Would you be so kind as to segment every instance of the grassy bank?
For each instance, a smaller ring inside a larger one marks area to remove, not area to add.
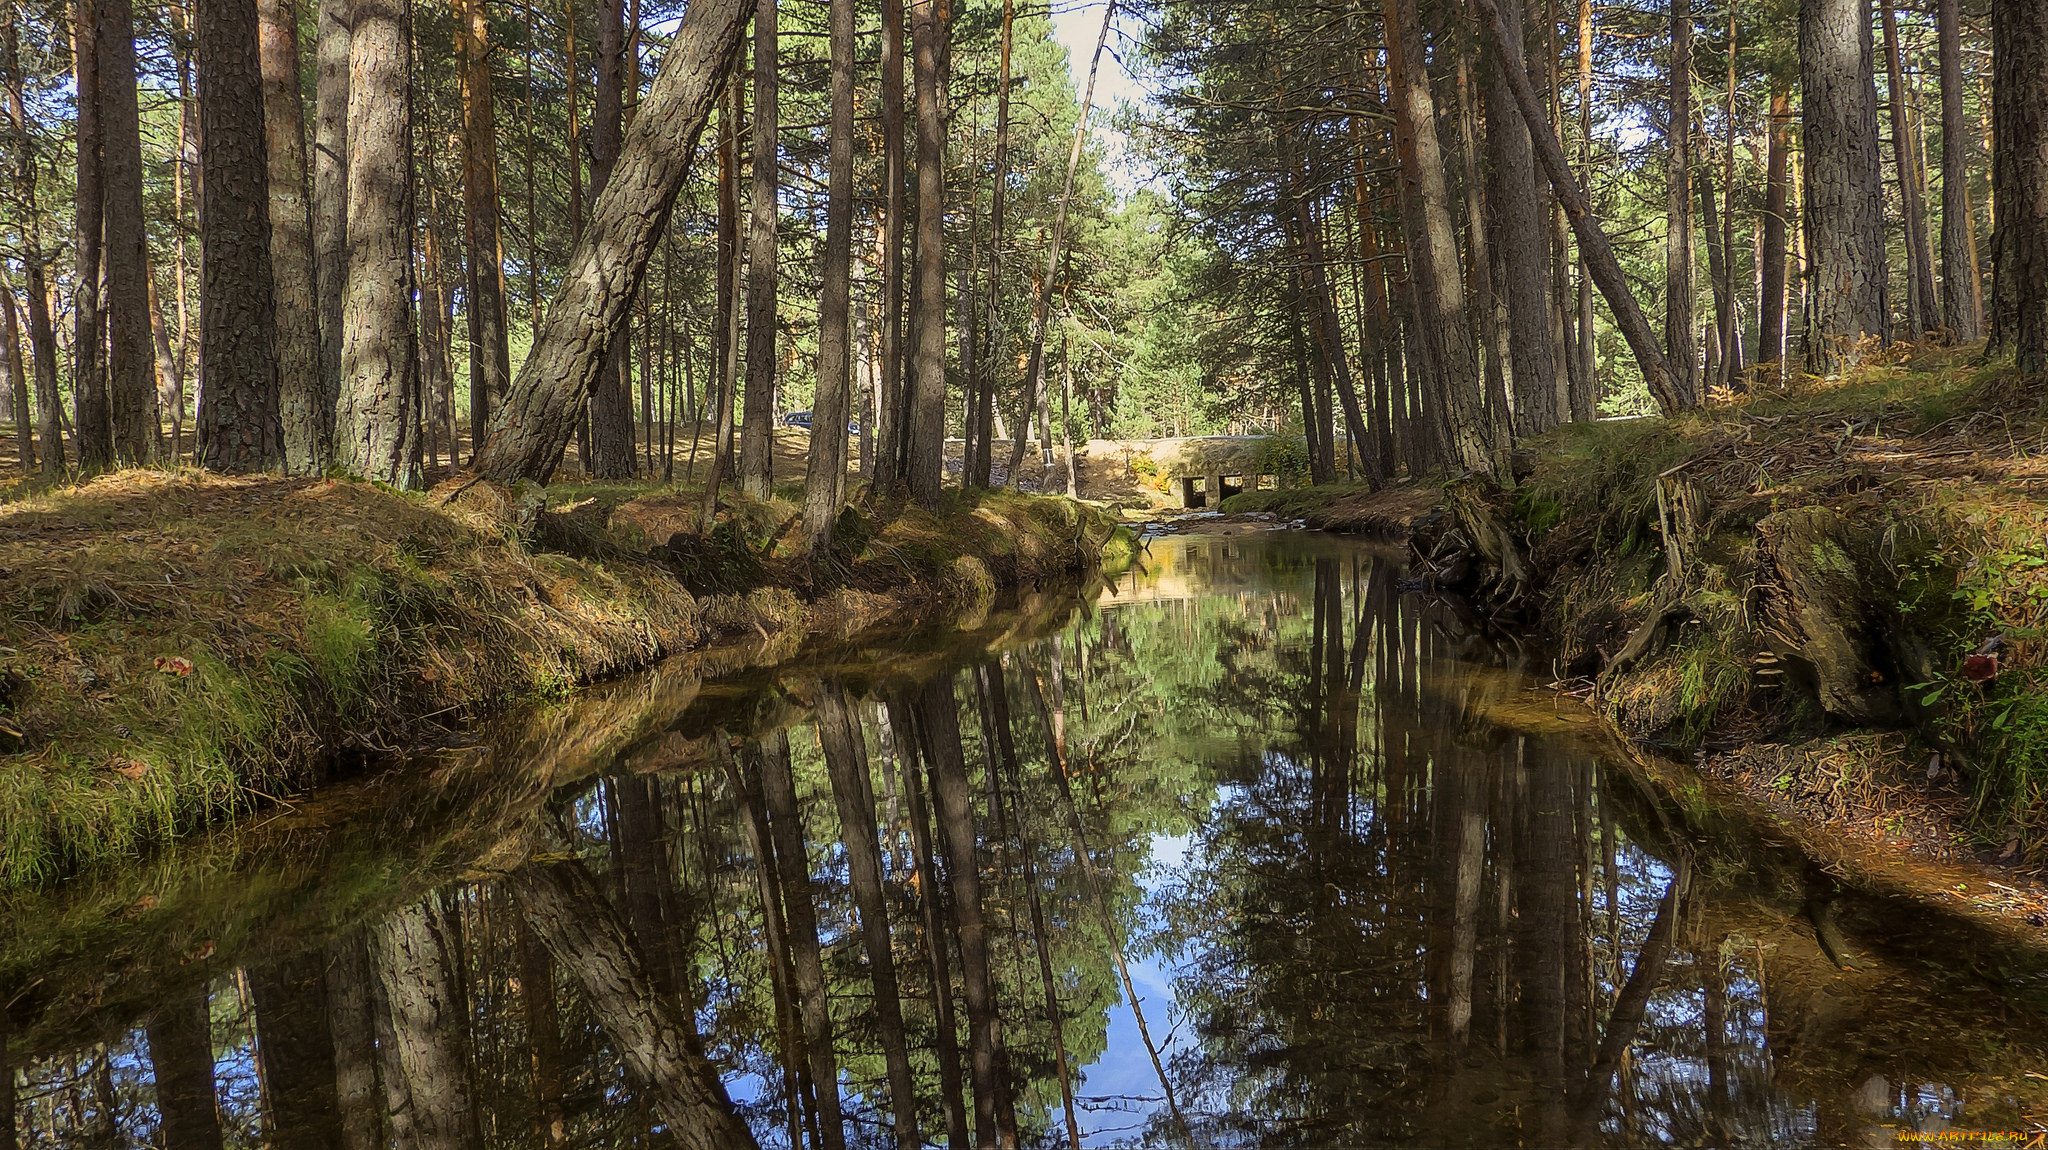
[[[551,697],[673,654],[745,637],[857,629],[914,615],[984,608],[998,590],[1122,560],[1125,543],[1112,515],[1069,500],[1002,493],[954,494],[938,515],[895,504],[842,517],[840,553],[819,569],[791,556],[793,503],[737,501],[706,535],[691,535],[698,492],[618,486],[511,491],[483,486],[411,496],[360,483],[274,477],[227,478],[196,472],[127,471],[0,505],[0,887],[44,881],[319,783],[354,756],[403,747],[510,704]]]
[[[1949,859],[2048,861],[2048,406],[2006,369],[1972,367],[1961,353],[1919,351],[1835,382],[1719,405],[1677,419],[1566,426],[1534,442],[1533,468],[1513,494],[1452,491],[1467,536],[1484,532],[1472,519],[1498,518],[1521,545],[1526,578],[1502,577],[1484,588],[1498,606],[1535,615],[1553,639],[1558,677],[1587,679],[1597,706],[1630,738],[1684,753],[1793,816]]]

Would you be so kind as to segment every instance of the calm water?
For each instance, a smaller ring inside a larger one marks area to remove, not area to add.
[[[0,975],[15,1136],[22,1146],[304,1147],[893,1146],[906,1120],[929,1146],[983,1136],[1022,1145],[1890,1145],[1910,1131],[2031,1128],[2048,1119],[2048,982],[2040,956],[1997,950],[1957,925],[1854,894],[1700,795],[1657,796],[1583,716],[1526,672],[1546,664],[1445,603],[1404,591],[1395,556],[1337,540],[1279,534],[1165,537],[1119,582],[875,647],[820,652],[770,670],[683,663],[490,728],[475,739],[121,871],[0,903]]]

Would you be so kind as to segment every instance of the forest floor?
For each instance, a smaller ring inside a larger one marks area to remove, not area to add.
[[[795,555],[795,486],[764,502],[730,496],[712,532],[693,534],[701,491],[678,485],[566,483],[543,489],[443,484],[410,496],[365,483],[275,476],[224,477],[185,468],[113,472],[77,486],[0,494],[0,888],[49,880],[103,859],[118,858],[324,780],[352,759],[430,742],[478,716],[641,668],[675,653],[750,642],[792,651],[813,636],[849,636],[871,628],[974,622],[1004,590],[1057,582],[1126,560],[1130,538],[1112,511],[1070,500],[1003,492],[949,493],[938,515],[896,502],[842,515],[835,557],[819,568]]]

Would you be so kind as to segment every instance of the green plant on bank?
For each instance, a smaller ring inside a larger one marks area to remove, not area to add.
[[[1309,473],[1309,454],[1306,438],[1291,434],[1276,434],[1263,437],[1254,455],[1258,474],[1271,474],[1293,479],[1305,476]]]

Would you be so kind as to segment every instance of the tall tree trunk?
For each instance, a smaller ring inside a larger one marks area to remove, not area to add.
[[[258,0],[259,41],[268,163],[267,167],[279,399],[287,472],[310,475],[325,469],[332,437],[332,408],[327,406],[320,373],[320,335],[311,209],[308,193],[296,0]]]
[[[2048,8],[2034,0],[1992,0],[1995,146],[1998,153],[1994,158],[1996,226],[2001,235],[1994,241],[1996,298],[1993,310],[1993,344],[2012,347],[2019,371],[2038,385],[2048,381]],[[2010,331],[2001,329],[2010,319]]]
[[[1571,172],[1560,145],[1524,71],[1509,61],[1505,62],[1516,102],[1531,133],[1532,143],[1570,222],[1586,264],[1632,350],[1650,393],[1667,416],[1687,403],[1673,388],[1670,373],[1654,335],[1635,300],[1610,243]],[[1504,25],[1494,0],[1473,0],[1498,43],[1507,39]]]
[[[713,343],[716,402],[711,467],[703,495],[700,529],[709,531],[731,454],[739,320],[738,309],[739,273],[737,180],[739,167],[738,147],[741,95],[737,76],[730,83],[721,113],[717,142],[718,167],[716,193],[717,206],[716,327]]]
[[[1799,25],[1805,181],[1804,209],[1812,292],[1807,354],[1811,369],[1830,375],[1857,361],[1864,340],[1888,337],[1887,273],[1883,231],[1881,171],[1868,0],[1801,0]]]
[[[56,343],[48,306],[46,275],[40,244],[40,220],[36,191],[35,137],[24,98],[17,22],[9,20],[0,23],[0,84],[4,84],[15,197],[17,201],[26,304],[38,423],[36,432],[42,447],[40,462],[44,478],[55,479],[65,471],[65,453],[61,433],[56,358]]]
[[[258,1048],[269,1107],[267,1118],[268,1145],[276,1150],[345,1150],[336,1092],[334,1048],[324,976],[325,956],[316,951],[252,973],[251,980]]]
[[[407,90],[410,67],[410,0],[352,0],[348,141],[347,272],[343,318],[342,391],[336,413],[336,463],[354,474],[409,490],[422,482],[417,462],[419,427],[415,415],[419,379],[412,310],[412,189],[410,101]]]
[[[524,1016],[526,1044],[535,1105],[535,1141],[542,1150],[553,1150],[564,1143],[567,1131],[563,1097],[564,1086],[559,1015],[556,996],[554,963],[529,924],[522,918],[518,924],[516,940],[520,967],[520,998]]]
[[[1108,0],[1091,62],[1080,113],[1071,139],[1064,181],[1047,247],[1044,271],[1034,295],[1017,428],[1004,485],[1013,485],[1020,472],[1034,403],[1044,384],[1044,348],[1051,298],[1059,269],[1067,217],[1071,204],[1075,177],[1085,138],[1095,80],[1115,9],[1115,0]]]
[[[825,242],[819,315],[817,385],[813,413],[802,527],[806,551],[816,558],[829,553],[845,475],[852,346],[849,328],[852,264],[855,31],[853,0],[833,0],[829,10],[831,91]]]
[[[1716,382],[1733,387],[1728,362],[1738,353],[1731,351],[1731,345],[1739,350],[1739,335],[1733,328],[1728,265],[1732,263],[1733,254],[1724,244],[1725,235],[1720,217],[1711,164],[1702,164],[1698,174],[1698,189],[1701,224],[1707,239],[1710,288],[1714,303],[1714,322],[1709,331],[1709,348],[1716,353],[1716,368],[1703,378],[1702,394]]]
[[[1578,254],[1578,274],[1577,297],[1578,308],[1577,385],[1571,397],[1571,416],[1574,421],[1590,421],[1596,417],[1599,390],[1595,324],[1594,291],[1587,259],[1582,247]],[[1594,6],[1592,0],[1578,0],[1578,106],[1579,118],[1578,177],[1583,185],[1589,185],[1591,176],[1592,90],[1594,43]]]
[[[213,1049],[207,1000],[203,988],[179,993],[160,1006],[157,1016],[146,1026],[150,1058],[154,1072],[159,1123],[158,1132],[165,1150],[221,1150],[223,1144],[213,1070]]]
[[[1941,286],[1942,320],[1955,343],[1969,344],[1983,337],[1974,255],[1974,218],[1969,190],[1969,171],[1974,141],[1963,102],[1964,85],[1959,0],[1936,0],[1942,117],[1941,177],[1942,181]]]
[[[264,112],[255,0],[200,0],[196,7],[201,135],[201,210],[203,282],[201,293],[200,411],[196,420],[199,464],[221,471],[242,472],[271,468],[283,461],[283,443],[276,364],[275,303],[271,257]],[[402,172],[406,153],[399,151],[397,164]]]
[[[584,237],[577,245],[533,346],[490,429],[475,466],[484,476],[508,481],[522,476],[545,480],[555,469],[575,432],[577,412],[598,381],[609,339],[622,328],[652,252],[690,168],[695,143],[728,77],[750,8],[743,0],[699,0],[686,11],[651,89],[639,106],[610,179],[596,200]]]
[[[1738,116],[1738,64],[1739,28],[1734,0],[1730,0],[1727,30],[1727,79],[1722,167],[1723,177],[1720,247],[1724,255],[1722,272],[1716,273],[1717,322],[1724,355],[1724,385],[1734,391],[1746,386],[1741,377],[1746,365],[1739,303],[1735,288],[1736,143]]]
[[[75,135],[77,159],[77,180],[74,204],[77,255],[74,276],[72,367],[74,429],[79,467],[86,472],[101,470],[113,464],[111,418],[102,353],[105,320],[100,293],[103,270],[104,212],[103,134],[99,71],[97,0],[74,0],[73,56],[76,105]]]
[[[1403,218],[1409,240],[1407,259],[1414,309],[1414,335],[1421,341],[1434,400],[1432,438],[1458,467],[1491,474],[1493,447],[1484,410],[1480,362],[1471,338],[1458,272],[1459,260],[1437,131],[1437,117],[1426,68],[1423,35],[1415,0],[1384,0],[1388,41],[1388,65],[1395,112],[1397,149],[1404,195]]]
[[[130,0],[95,0],[99,25],[97,40],[105,242],[105,311],[108,341],[107,378],[111,440],[115,458],[122,463],[146,463],[155,459],[160,449],[161,422],[154,376],[154,353],[148,320],[148,265],[145,247],[140,133],[133,14]]]
[[[590,396],[591,459],[585,462],[591,476],[607,479],[631,478],[635,471],[635,448],[628,370],[628,336],[632,299],[645,272],[642,266],[632,278],[632,285],[606,340],[603,362]],[[592,166],[591,189],[593,200],[602,196],[618,162],[623,142],[626,26],[624,0],[598,0],[599,39],[591,141]]]
[[[806,1093],[804,1086],[808,1079],[801,1026],[794,1018],[794,977],[787,939],[787,930],[773,840],[760,793],[757,769],[742,773],[729,753],[721,751],[719,755],[733,792],[740,804],[739,820],[756,863],[754,870],[762,912],[763,932],[780,1054],[785,1123],[791,1147],[802,1146]]]
[[[999,45],[997,103],[988,247],[989,251],[985,311],[989,345],[978,360],[980,377],[975,392],[976,408],[971,414],[973,452],[966,460],[964,484],[987,487],[992,480],[994,422],[999,384],[999,365],[1005,357],[997,350],[1003,346],[1003,274],[1007,216],[1007,184],[1009,171],[1010,95],[1014,38],[1014,0],[1004,0]]]
[[[753,103],[747,303],[746,393],[737,478],[744,493],[763,501],[771,496],[777,360],[776,320],[779,205],[779,38],[776,0],[757,0],[754,22]],[[844,308],[841,304],[839,348],[828,347],[833,320],[829,311],[834,293],[831,232],[834,201],[828,191],[826,248],[819,336],[819,380],[840,379],[828,362],[831,356],[845,357]],[[811,459],[818,460],[820,428],[832,426],[823,422],[821,407],[843,390],[820,383],[811,428]],[[833,143],[828,168],[850,144],[850,128],[846,144]],[[807,542],[813,537],[807,484],[805,531]],[[850,205],[845,218],[850,248]],[[851,270],[840,273],[839,282],[844,286]],[[835,454],[843,459],[843,434]],[[833,83],[838,83],[837,63],[833,64]]]
[[[5,366],[8,376],[8,397],[11,404],[11,416],[16,436],[17,460],[24,477],[34,474],[36,465],[29,384],[20,348],[20,324],[11,281],[4,276],[4,268],[0,268],[0,308],[4,308]]]
[[[1908,118],[1906,85],[1902,66],[1893,0],[1878,0],[1884,41],[1890,121],[1896,173],[1900,190],[1907,265],[1907,331],[1909,339],[1918,340],[1939,324],[1934,292],[1932,258],[1919,179],[1920,160],[1914,146],[1916,138]]]
[[[915,271],[912,288],[915,311],[914,341],[906,416],[908,434],[903,466],[912,497],[928,510],[937,510],[942,485],[946,395],[945,354],[946,290],[944,224],[946,197],[944,161],[946,122],[944,95],[950,30],[939,0],[910,0],[917,141],[917,181],[918,199]]]
[[[666,831],[655,776],[632,774],[612,780],[617,829],[616,856],[623,887],[625,918],[647,963],[649,977],[658,993],[674,998],[680,989],[680,976],[675,959],[669,915],[674,867],[668,856]]]
[[[1533,160],[1528,129],[1516,110],[1504,70],[1489,58],[1484,96],[1486,115],[1486,149],[1490,163],[1487,192],[1492,205],[1503,275],[1497,287],[1506,304],[1516,433],[1527,436],[1550,429],[1559,421],[1556,398],[1556,368],[1552,339],[1548,274],[1549,234]],[[1518,53],[1525,40],[1520,2],[1512,0],[1501,12],[1508,25],[1509,51]]]
[[[510,383],[509,341],[500,220],[500,196],[488,0],[457,0],[455,35],[461,55],[462,146],[468,331],[470,343],[471,427],[487,426],[490,408],[502,399]]]
[[[910,1065],[876,829],[876,815],[864,738],[856,713],[839,682],[830,680],[819,683],[816,696],[817,733],[837,808],[848,864],[848,873],[874,995],[875,1018],[886,1062],[895,1141],[900,1150],[916,1150],[921,1144],[918,1128],[915,1082]],[[849,0],[839,0],[850,18],[852,5]]]
[[[1671,42],[1668,74],[1667,131],[1667,218],[1665,264],[1665,355],[1678,392],[1694,403],[1701,395],[1693,332],[1694,312],[1693,264],[1694,254],[1691,187],[1692,165],[1691,45],[1693,36],[1691,0],[1671,0],[1670,13]]]
[[[166,408],[171,411],[172,439],[169,445],[169,457],[174,463],[178,454],[181,435],[184,382],[178,358],[171,344],[168,326],[152,269],[145,277],[150,328],[155,364],[155,375],[159,412]]]
[[[716,1070],[705,1057],[690,1012],[656,992],[626,932],[589,876],[574,862],[545,865],[531,861],[514,870],[506,881],[526,920],[560,966],[575,980],[593,1017],[611,1038],[628,1070],[647,1093],[676,1143],[685,1150],[757,1150],[757,1143],[735,1111]]]
[[[459,1150],[482,1145],[471,1087],[463,971],[457,960],[457,921],[430,895],[392,914],[371,931],[369,945],[378,985],[379,1069],[396,1139],[401,1150]],[[366,4],[357,3],[359,19]]]
[[[1790,149],[1790,88],[1788,80],[1775,78],[1770,97],[1766,171],[1766,192],[1762,223],[1758,361],[1772,366],[1773,377],[1781,382],[1785,378],[1786,335],[1789,202],[1788,156]]]
[[[962,1083],[948,946],[937,866],[932,850],[930,823],[917,763],[929,750],[918,721],[922,709],[912,700],[888,702],[889,729],[896,733],[903,758],[905,789],[908,799],[913,860],[921,905],[931,986],[942,1109],[947,1121],[947,1147],[967,1147],[971,1140],[962,1101]]]
[[[316,115],[311,163],[312,187],[311,224],[316,270],[316,303],[319,319],[321,408],[329,453],[333,448],[335,410],[340,396],[343,335],[342,321],[347,278],[348,134],[349,75],[352,19],[349,0],[316,0]]]
[[[878,429],[872,484],[877,491],[891,490],[906,473],[902,446],[905,433],[903,350],[903,226],[906,207],[904,113],[904,0],[882,0],[882,41],[880,49],[884,182],[886,186],[884,212],[878,242],[880,246],[882,308],[881,377],[873,421]]]

